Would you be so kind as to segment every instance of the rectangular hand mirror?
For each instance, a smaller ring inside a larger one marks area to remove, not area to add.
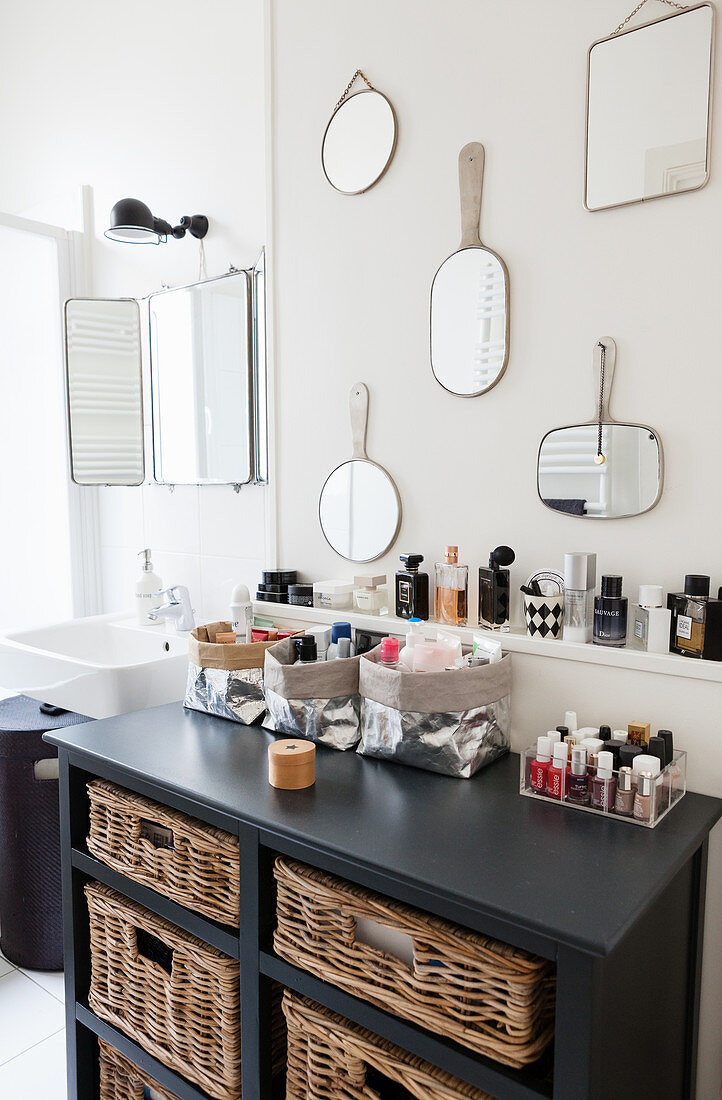
[[[459,248],[441,265],[432,283],[430,321],[431,363],[434,376],[445,389],[458,396],[471,397],[486,393],[498,383],[507,366],[509,351],[509,282],[507,268],[499,256],[481,243],[479,228],[485,155],[483,145],[472,141],[463,148],[459,156],[459,177],[461,208],[462,236]]]
[[[589,49],[588,57],[585,207],[594,211],[701,188],[709,179],[709,145],[714,11],[710,3],[701,3],[640,26],[627,27],[627,18],[610,37],[595,42]],[[675,9],[680,5],[663,0]]]
[[[548,508],[565,514],[593,518],[619,518],[639,515],[653,508],[661,497],[663,481],[663,455],[661,441],[654,430],[644,425],[617,422],[610,416],[609,403],[616,358],[616,344],[610,337],[603,337],[594,347],[594,384],[597,414],[593,420],[552,430],[544,436],[539,449],[537,475],[539,497]]]

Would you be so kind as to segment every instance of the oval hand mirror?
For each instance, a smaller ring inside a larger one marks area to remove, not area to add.
[[[360,194],[372,187],[384,174],[394,154],[396,142],[396,117],[390,101],[370,85],[364,89],[351,95],[345,94],[337,105],[325,131],[322,146],[322,167],[328,181],[338,192],[349,195]],[[351,82],[362,75],[359,70]]]
[[[401,501],[394,481],[382,467],[367,458],[365,446],[368,412],[368,389],[362,382],[351,387],[350,408],[353,448],[353,457],[339,466],[329,475],[320,494],[319,517],[322,530],[327,542],[340,556],[355,562],[372,561],[386,552],[396,539],[401,524]]]
[[[433,281],[431,291],[431,366],[437,381],[454,395],[472,397],[486,393],[498,383],[507,366],[509,353],[509,280],[506,266],[499,256],[481,244],[479,228],[485,154],[483,144],[472,142],[463,147],[459,156],[459,175],[462,233],[459,249],[441,265]]]

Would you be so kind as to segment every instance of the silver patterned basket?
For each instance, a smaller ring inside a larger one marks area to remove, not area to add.
[[[273,643],[215,643],[216,634],[231,630],[231,623],[219,622],[196,628],[191,634],[189,641],[189,668],[184,706],[188,708],[247,725],[253,724],[263,716],[266,710],[263,671],[265,652]]]

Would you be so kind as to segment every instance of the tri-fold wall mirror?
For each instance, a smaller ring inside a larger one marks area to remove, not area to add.
[[[596,414],[592,420],[552,430],[544,436],[539,449],[537,467],[538,493],[544,504],[560,513],[597,519],[632,517],[647,512],[659,502],[663,485],[663,453],[660,438],[654,430],[644,425],[614,421],[610,412],[610,397],[616,362],[616,345],[611,337],[603,337],[594,347],[593,374]]]
[[[590,212],[701,188],[709,178],[712,58],[714,33],[714,8],[707,2],[687,7],[665,0],[668,14],[638,26],[630,20],[643,5],[645,13],[659,7],[658,0],[645,0],[610,36],[593,43],[588,52],[585,205]]]
[[[151,294],[147,299],[69,299],[65,308],[66,374],[72,480],[81,485],[141,485],[145,476],[144,448],[143,367],[147,358],[152,404],[152,454],[155,481],[166,484],[242,484],[267,481],[264,270],[263,255],[254,268]]]

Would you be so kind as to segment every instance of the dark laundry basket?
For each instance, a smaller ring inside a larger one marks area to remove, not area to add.
[[[9,961],[18,966],[41,970],[61,970],[63,966],[58,779],[35,779],[35,762],[57,757],[57,749],[41,740],[44,732],[93,720],[73,712],[43,713],[40,703],[25,696],[0,700],[0,950]]]

